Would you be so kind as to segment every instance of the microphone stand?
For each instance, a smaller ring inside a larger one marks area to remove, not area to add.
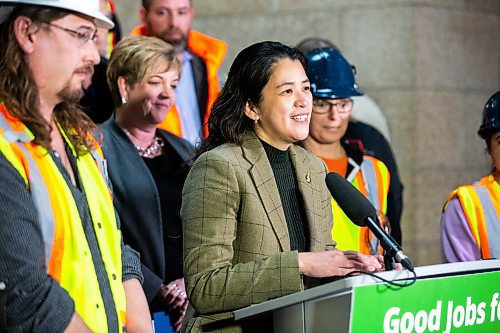
[[[381,244],[385,251],[397,261],[401,263],[403,267],[413,272],[414,270],[413,266],[409,258],[404,254],[399,245],[395,240],[380,227],[377,217],[374,218],[368,215],[364,220],[365,224],[364,225],[368,227],[379,240]],[[383,262],[386,262],[385,258]],[[386,255],[383,256],[386,257]]]
[[[386,271],[390,271],[395,270],[395,261],[394,256],[390,254],[387,250],[384,249],[383,252],[384,261],[385,269]],[[387,223],[384,228],[386,233],[389,235],[390,235],[390,231]]]
[[[383,252],[385,271],[390,271],[395,270],[395,261],[393,256],[385,250]]]

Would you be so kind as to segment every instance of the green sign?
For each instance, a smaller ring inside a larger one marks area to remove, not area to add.
[[[390,287],[386,284],[359,286],[353,288],[350,333],[382,332],[386,333],[461,332],[479,333],[484,332],[500,332],[500,271],[492,272],[418,280],[414,285],[403,288]]]

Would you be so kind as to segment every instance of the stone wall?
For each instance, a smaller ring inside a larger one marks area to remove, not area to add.
[[[243,47],[262,40],[275,40],[293,45],[305,37],[316,36],[330,39],[340,48],[350,62],[356,65],[359,85],[380,105],[385,114],[391,130],[392,146],[398,161],[404,185],[403,247],[417,265],[440,263],[439,236],[439,222],[441,205],[447,196],[457,185],[472,182],[488,172],[490,165],[483,143],[476,134],[482,109],[487,98],[500,88],[500,0],[300,0],[194,0],[196,12],[194,28],[228,42],[229,50],[221,72],[227,72],[233,59]],[[140,1],[116,0],[125,34],[138,22],[138,10]]]

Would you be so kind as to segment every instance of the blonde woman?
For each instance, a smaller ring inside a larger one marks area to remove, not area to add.
[[[187,304],[182,269],[182,232],[179,214],[181,202],[181,191],[187,171],[183,166],[192,149],[188,142],[157,127],[163,120],[175,101],[175,88],[179,80],[180,72],[180,65],[171,45],[155,37],[136,36],[124,39],[117,44],[111,55],[107,72],[108,82],[116,109],[114,116],[102,125],[103,137],[103,152],[108,161],[109,176],[113,186],[115,204],[120,217],[125,242],[140,252],[144,282],[143,287],[150,305],[151,313],[159,312],[155,316],[157,324],[161,317],[161,312],[166,312],[175,331],[179,331]]]

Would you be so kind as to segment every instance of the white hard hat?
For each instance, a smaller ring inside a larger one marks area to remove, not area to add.
[[[58,8],[83,14],[93,18],[96,26],[101,28],[110,29],[114,27],[114,23],[100,11],[100,4],[99,0],[0,0],[0,23],[6,20],[10,13],[16,5],[25,5],[42,6]]]

